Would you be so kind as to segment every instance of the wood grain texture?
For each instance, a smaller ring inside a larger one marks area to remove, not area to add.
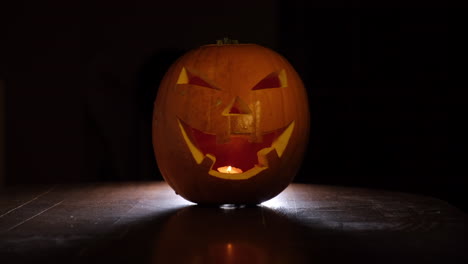
[[[93,183],[77,185],[35,186],[10,187],[0,194],[0,263],[98,263],[336,263],[340,262],[383,263],[468,263],[467,215],[441,200],[417,195],[376,190],[301,184],[292,184],[277,197],[256,207],[234,208],[227,206],[223,208],[197,206],[179,197],[163,182]]]

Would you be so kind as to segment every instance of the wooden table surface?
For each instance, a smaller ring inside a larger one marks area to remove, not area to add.
[[[140,182],[136,183],[94,183],[75,185],[37,186],[16,186],[2,190],[0,196],[0,263],[226,263],[468,263],[467,215],[443,201],[428,197],[388,191],[316,185],[292,184],[281,194],[257,207],[237,208],[199,207],[179,197],[164,182]]]

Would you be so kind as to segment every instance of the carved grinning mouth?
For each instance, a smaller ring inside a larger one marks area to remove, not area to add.
[[[237,180],[247,179],[256,175],[260,172],[268,168],[272,159],[277,159],[281,157],[287,146],[293,131],[295,122],[293,120],[288,126],[269,132],[262,134],[262,142],[249,142],[249,136],[243,135],[231,135],[228,143],[218,143],[216,139],[216,135],[203,132],[191,127],[178,118],[178,124],[184,140],[196,162],[207,168],[209,174],[215,177],[226,179]],[[224,166],[233,166],[242,169],[243,173],[232,174],[226,173],[221,173],[215,170]]]

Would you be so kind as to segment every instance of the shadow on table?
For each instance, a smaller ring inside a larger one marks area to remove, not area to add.
[[[387,230],[359,231],[343,228],[332,228],[324,222],[293,218],[279,211],[262,206],[241,208],[214,208],[195,206],[188,206],[164,215],[129,225],[126,234],[117,239],[105,239],[94,245],[81,257],[79,262],[134,263],[301,263],[342,263],[346,262],[373,263],[464,263],[467,255],[459,249],[466,246],[453,243],[454,247],[448,244],[443,231],[437,232],[422,230],[417,233]]]
[[[301,228],[286,217],[272,210],[262,206],[239,208],[229,207],[225,208],[193,206],[188,206],[175,211],[165,217],[130,226],[126,235],[119,240],[103,241],[87,252],[86,262],[149,263],[308,263],[302,247],[307,248],[296,236]]]

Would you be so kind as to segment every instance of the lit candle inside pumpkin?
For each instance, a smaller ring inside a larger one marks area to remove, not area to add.
[[[243,171],[241,169],[231,166],[226,166],[222,167],[219,167],[217,170],[222,173],[234,174],[238,173],[242,173]]]

